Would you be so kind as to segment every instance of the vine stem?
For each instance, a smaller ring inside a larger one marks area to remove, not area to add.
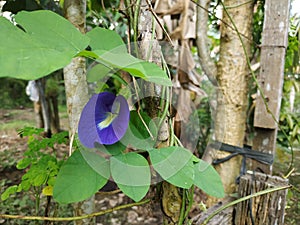
[[[173,47],[175,46],[172,40],[167,31],[160,21],[159,18],[155,12],[152,6],[150,1],[148,0],[146,0],[147,3],[150,11],[155,19],[157,23],[163,31],[166,36],[168,40],[172,46]]]
[[[242,34],[232,26],[221,18],[219,18],[210,11],[206,9],[202,6],[195,0],[189,0],[192,2],[200,8],[210,15],[215,17],[218,20],[225,24],[225,25],[231,29],[236,31],[239,35],[244,37],[246,39],[252,43],[254,43],[254,45],[259,46],[259,44],[255,42],[248,37],[243,34]],[[252,1],[250,1],[237,5],[229,7],[227,7],[227,9],[230,8],[236,7],[246,4],[250,3]],[[224,6],[222,1],[217,1],[221,3],[223,7],[224,7]]]
[[[185,191],[183,191],[182,198],[182,202],[181,206],[180,215],[178,221],[178,225],[182,225],[184,221],[185,217],[183,216],[185,216],[186,208],[186,199],[187,195]]]
[[[134,47],[135,53],[138,58],[139,58],[138,45],[138,20],[140,12],[141,0],[136,0],[135,5],[136,7],[133,13],[133,23],[132,25],[134,33],[133,35]]]
[[[48,221],[70,221],[81,220],[94,217],[99,216],[119,210],[145,204],[150,202],[150,198],[139,202],[127,204],[119,206],[105,210],[90,214],[80,216],[70,217],[52,217],[32,216],[14,215],[4,214],[0,214],[0,218],[7,219],[12,219],[29,220]]]

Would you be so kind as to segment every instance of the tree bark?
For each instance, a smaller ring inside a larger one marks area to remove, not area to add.
[[[68,113],[69,117],[69,126],[70,136],[74,135],[76,132],[81,112],[84,106],[88,100],[88,88],[86,80],[86,65],[84,57],[75,57],[69,65],[64,68],[64,77],[66,93]],[[85,18],[86,4],[85,0],[65,0],[64,5],[65,17],[79,30],[83,33],[85,33]]]
[[[263,225],[283,225],[284,223],[285,208],[286,202],[287,189],[259,196],[246,201],[241,202],[236,205],[236,210],[235,223],[233,224],[240,225],[248,224]],[[289,181],[276,176],[272,176],[261,173],[255,172],[257,173],[248,173],[241,177],[238,193],[239,197],[243,197],[265,190],[269,188],[287,186]]]
[[[67,106],[69,121],[69,135],[72,141],[77,131],[78,123],[82,109],[88,100],[88,88],[86,80],[86,63],[84,57],[77,57],[72,60],[70,64],[64,68],[64,76]],[[85,24],[86,4],[86,0],[64,0],[64,9],[65,17],[79,30],[83,33],[85,33]],[[76,216],[83,214],[91,214],[94,210],[94,196],[92,198],[83,202],[79,203],[75,205],[75,212]],[[75,222],[75,224],[95,224],[95,219],[94,218]]]
[[[202,69],[209,79],[213,85],[217,86],[216,73],[217,75],[217,67],[215,63],[211,58],[210,56],[209,45],[209,41],[207,36],[208,28],[208,10],[210,2],[210,0],[198,0],[197,15],[196,30],[197,28],[196,35],[196,39],[197,51]]]
[[[150,61],[155,63],[161,67],[161,48],[157,40],[152,38],[153,25],[152,21],[153,17],[149,9],[150,6],[148,5],[147,0],[142,0],[141,2],[138,31],[139,36],[143,38],[141,40],[139,43],[139,55],[142,59]],[[161,191],[161,205],[163,213],[163,224],[174,225],[178,223],[180,213],[182,198],[179,192],[178,188],[170,184],[163,180]],[[145,96],[151,96],[145,100],[147,101],[146,105],[146,109],[150,117],[154,118],[158,116],[159,109],[158,107],[161,100],[161,86],[156,85],[145,81],[143,89],[145,90]],[[169,145],[169,130],[167,118],[165,122],[163,122],[157,137],[158,144],[157,148],[165,147]]]
[[[253,1],[224,0],[224,5],[230,17],[229,18],[225,10],[223,13],[223,22],[221,26],[220,58],[217,67],[217,78],[218,84],[217,101],[217,105],[214,136],[216,141],[222,142],[236,146],[242,147],[244,140],[246,120],[247,98],[248,89],[247,88],[249,71],[245,54],[242,44],[235,30],[231,28],[235,23],[236,28],[241,35],[247,55],[250,53],[252,25]],[[220,174],[226,194],[232,194],[236,189],[236,178],[239,176],[241,164],[241,158],[237,156],[229,160],[216,166],[216,169]],[[226,157],[229,153],[215,149],[209,149],[205,152],[204,159],[210,161]],[[211,199],[213,204],[216,201]],[[233,24],[230,18],[232,18]]]
[[[47,137],[51,137],[51,121],[49,111],[49,106],[46,99],[45,92],[45,82],[43,82],[44,78],[42,78],[35,81],[38,89],[39,95],[39,100],[41,108],[40,108],[42,112],[42,116],[44,129],[44,136]]]

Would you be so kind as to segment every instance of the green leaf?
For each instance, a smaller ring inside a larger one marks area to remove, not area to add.
[[[127,146],[128,145],[134,148],[144,150],[152,149],[154,146],[156,142],[157,128],[156,126],[151,119],[146,113],[141,112],[140,115],[135,111],[131,111],[130,113],[130,117],[129,126],[124,136],[120,141],[123,145]],[[146,126],[144,125],[143,121],[145,122]]]
[[[24,176],[23,175],[21,183],[19,185],[18,190],[22,191],[20,190],[28,191],[30,189],[31,185],[31,180],[27,179],[24,179],[23,181]]]
[[[163,70],[155,64],[138,59],[127,53],[123,53],[113,52],[101,50],[92,51],[100,57],[96,60],[106,66],[115,68],[123,70],[128,72],[132,75],[143,79],[147,81],[166,86],[172,86],[172,82]]]
[[[297,124],[293,127],[292,132],[290,135],[290,138],[293,139],[297,137],[299,132],[298,133],[299,129],[299,125]]]
[[[23,169],[24,169],[30,165],[32,160],[31,158],[27,158],[27,157],[22,159],[17,163],[16,168],[20,170]]]
[[[123,69],[126,71],[130,73],[134,76],[140,77],[147,81],[155,83],[161,85],[168,86],[172,86],[172,83],[170,79],[167,75],[165,71],[164,71],[159,67],[156,64],[148,62],[141,62],[129,66]]]
[[[86,34],[90,39],[90,47],[94,50],[104,50],[109,51],[115,53],[127,53],[127,49],[123,41],[119,35],[114,31],[98,27],[96,27],[90,31]]]
[[[87,47],[89,39],[78,31],[71,23],[59,15],[47,10],[29,12],[23,11],[14,16],[16,21],[26,32],[16,26],[3,17],[0,17],[0,25],[1,29],[0,36],[1,43],[0,48],[0,77],[11,77],[30,80],[31,79],[36,79],[45,76],[58,69],[62,68],[67,65],[76,54]]]
[[[60,51],[73,51],[75,54],[86,48],[90,40],[82,34],[67,20],[63,17],[51,11],[43,10],[38,11],[30,12],[23,11],[17,14],[15,17],[16,22],[22,26],[30,36],[33,39],[37,41],[42,42],[48,46]]]
[[[86,199],[90,197],[102,187],[106,184],[109,176],[109,167],[108,163],[100,156],[92,152],[87,152],[87,151],[82,154],[83,151],[75,151],[62,166],[60,170],[56,179],[53,192],[53,196],[56,201],[60,203],[69,203],[81,201]],[[97,162],[100,163],[96,166]],[[99,173],[101,170],[101,174]]]
[[[220,198],[224,197],[224,190],[222,182],[220,177],[216,170],[208,163],[202,160],[199,161],[199,162],[195,164],[194,169],[195,167],[195,177],[194,184],[202,190],[208,194],[215,197]]]
[[[46,183],[48,175],[47,177],[47,172],[46,174],[43,170],[43,172],[36,175],[33,180],[33,186],[40,186]]]
[[[117,184],[120,189],[129,197],[135,201],[139,201],[145,196],[149,189],[151,180],[150,173],[150,169],[147,160],[142,156],[134,152],[130,152],[130,153],[118,155],[111,157],[110,167],[112,176],[114,180]]]
[[[1,200],[3,201],[9,198],[9,196],[17,192],[18,188],[18,185],[14,185],[9,187],[1,194]]]
[[[83,50],[76,55],[76,56],[80,56],[93,59],[97,59],[98,57],[98,55],[91,51],[85,50]]]
[[[290,129],[293,129],[294,125],[294,121],[291,114],[287,114],[286,116],[287,124],[288,124]]]
[[[126,150],[126,146],[124,145],[120,142],[117,142],[111,145],[101,145],[97,143],[96,144],[96,149],[100,151],[109,155],[117,155],[122,153]]]
[[[87,150],[82,150],[80,152],[82,156],[88,165],[96,172],[103,177],[108,179],[110,176],[109,164],[108,160],[98,154],[97,155],[97,151]]]
[[[88,71],[87,76],[87,81],[90,82],[95,82],[99,80],[101,80],[109,75],[109,74],[112,69],[108,66],[103,65],[105,64],[98,64],[93,67],[93,68]]]
[[[98,59],[97,61],[105,65],[120,69],[122,69],[129,68],[131,65],[136,64],[141,62],[143,61],[139,59],[134,57],[126,52],[124,53],[113,52],[109,51],[101,50],[94,50],[93,52],[98,55]],[[143,73],[139,71],[142,69],[141,67],[136,69],[138,71],[135,73],[139,72],[139,77],[143,77]]]
[[[163,179],[176,186],[188,189],[191,187],[194,181],[194,172],[193,157],[192,153],[188,150],[184,148],[180,147],[173,146],[171,147],[161,148],[157,149],[153,149],[149,151],[150,159],[155,170],[160,174]]]

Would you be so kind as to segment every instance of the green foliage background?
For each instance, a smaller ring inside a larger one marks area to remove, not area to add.
[[[25,92],[26,84],[27,86],[27,81],[11,78],[0,78],[0,91],[1,89],[0,98],[0,108],[7,109],[17,108],[28,107],[32,107],[32,103],[29,99]]]

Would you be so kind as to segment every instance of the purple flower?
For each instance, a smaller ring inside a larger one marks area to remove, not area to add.
[[[78,132],[79,139],[83,145],[89,148],[95,148],[95,142],[102,144],[109,145],[113,144],[119,141],[124,135],[128,127],[130,111],[126,100],[122,95],[116,96],[109,92],[104,92],[97,94],[93,95],[85,106],[83,110],[79,121]]]

